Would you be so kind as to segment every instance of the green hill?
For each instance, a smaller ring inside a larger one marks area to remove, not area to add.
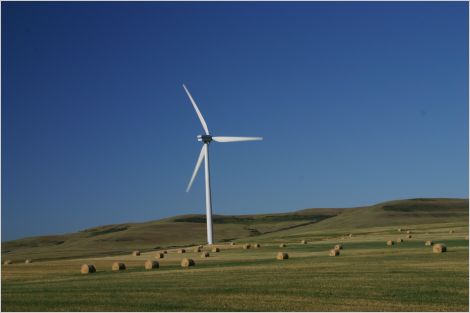
[[[228,216],[214,215],[214,229],[217,242],[236,241],[253,241],[265,238],[297,236],[312,234],[319,236],[332,233],[338,234],[358,228],[396,225],[404,227],[408,224],[427,224],[460,221],[468,224],[468,199],[412,199],[386,202],[370,206],[347,209],[308,209],[288,213]],[[79,232],[61,235],[32,237],[2,243],[2,257],[15,261],[30,258],[40,260],[126,254],[133,250],[149,251],[164,248],[201,244],[205,243],[206,234],[205,215],[183,215],[166,219],[141,223],[132,223],[109,225],[91,228]]]

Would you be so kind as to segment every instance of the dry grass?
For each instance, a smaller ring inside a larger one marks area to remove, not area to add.
[[[442,253],[447,251],[447,249],[446,245],[442,244],[434,244],[433,247],[433,252],[436,253]]]
[[[340,255],[340,251],[336,249],[332,249],[331,251],[330,249],[329,256],[338,256]]]
[[[195,266],[195,264],[194,260],[188,258],[184,258],[181,262],[181,267],[186,268],[193,266]]]
[[[145,269],[148,270],[153,270],[151,269],[159,268],[159,262],[150,260],[147,260],[144,265]]]
[[[96,269],[94,265],[90,264],[83,264],[81,267],[81,274],[85,274],[94,273],[96,272]]]
[[[118,262],[114,262],[112,265],[112,271],[119,271],[124,270],[126,269],[126,265],[124,263]]]

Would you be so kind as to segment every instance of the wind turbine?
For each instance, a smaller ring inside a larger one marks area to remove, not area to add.
[[[207,125],[200,111],[190,93],[183,83],[183,87],[189,98],[196,112],[206,135],[198,135],[197,140],[203,143],[194,171],[187,188],[185,192],[189,192],[195,178],[201,165],[203,160],[205,161],[205,184],[206,206],[207,235],[207,241],[209,245],[213,244],[212,210],[210,183],[209,158],[209,145],[212,141],[219,142],[229,142],[252,141],[262,140],[262,137],[238,137],[216,136],[210,135]]]

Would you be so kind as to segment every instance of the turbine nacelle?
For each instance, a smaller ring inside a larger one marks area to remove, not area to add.
[[[198,141],[206,143],[210,143],[212,140],[212,136],[210,135],[198,135],[197,138]]]

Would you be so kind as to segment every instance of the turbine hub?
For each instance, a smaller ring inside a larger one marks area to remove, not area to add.
[[[197,137],[199,142],[200,141],[201,141],[205,143],[210,143],[212,140],[212,136],[210,135],[198,135]]]

